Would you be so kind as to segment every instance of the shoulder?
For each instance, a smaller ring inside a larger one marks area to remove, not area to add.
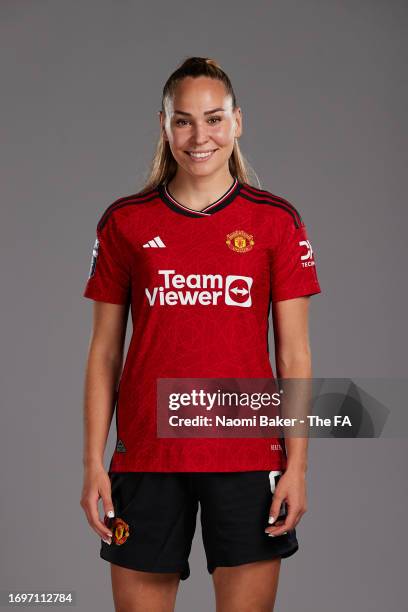
[[[148,203],[156,199],[158,195],[158,189],[156,188],[146,191],[140,191],[134,194],[123,196],[116,199],[110,204],[105,209],[99,217],[97,225],[97,231],[101,232],[104,227],[113,223],[122,224],[126,224],[131,214],[136,210],[140,210],[148,205]]]
[[[262,206],[264,210],[268,211],[268,217],[272,215],[275,221],[280,221],[285,224],[288,223],[297,229],[304,226],[304,221],[298,209],[287,199],[281,196],[275,194],[268,190],[256,188],[246,183],[242,183],[240,194],[242,197],[256,205]]]

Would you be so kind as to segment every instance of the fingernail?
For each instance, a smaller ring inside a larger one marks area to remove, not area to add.
[[[273,524],[276,519],[274,518],[276,517],[270,516],[269,517],[268,522],[269,524]]]
[[[275,537],[275,535],[271,533],[268,533],[268,536],[271,537]]]
[[[104,540],[102,541],[109,545],[111,545],[111,540],[109,539],[101,538]]]
[[[107,514],[107,515],[109,518],[113,518],[114,516],[114,512],[113,510],[109,510]]]
[[[286,531],[282,533],[284,534],[282,535],[289,533]]]
[[[108,535],[107,533],[108,537],[112,538],[113,534],[109,532],[108,531]]]

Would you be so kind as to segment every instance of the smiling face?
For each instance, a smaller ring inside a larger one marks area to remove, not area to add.
[[[173,155],[180,168],[190,175],[199,176],[206,176],[228,170],[228,161],[232,153],[234,145],[234,138],[240,136],[242,132],[241,108],[233,110],[231,97],[227,93],[224,85],[221,81],[205,77],[186,77],[178,84],[173,100],[168,100],[165,107],[166,115],[160,114],[160,123]]]

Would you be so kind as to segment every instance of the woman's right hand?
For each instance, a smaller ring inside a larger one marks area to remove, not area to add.
[[[93,465],[85,467],[82,494],[80,504],[86,515],[89,524],[92,528],[106,543],[111,544],[112,533],[106,525],[100,519],[98,509],[98,501],[101,496],[103,505],[105,516],[114,517],[114,509],[111,497],[111,484],[109,476],[103,465]]]

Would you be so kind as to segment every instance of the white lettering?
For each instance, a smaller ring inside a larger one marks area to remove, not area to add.
[[[227,275],[225,281],[221,274],[191,274],[186,277],[181,274],[177,274],[171,269],[166,269],[156,271],[161,277],[162,285],[151,288],[144,288],[150,306],[157,304],[161,306],[189,305],[193,306],[199,304],[204,306],[217,305],[223,300],[226,305],[233,306],[250,307],[252,303],[250,289],[253,281],[252,277],[237,276]]]

